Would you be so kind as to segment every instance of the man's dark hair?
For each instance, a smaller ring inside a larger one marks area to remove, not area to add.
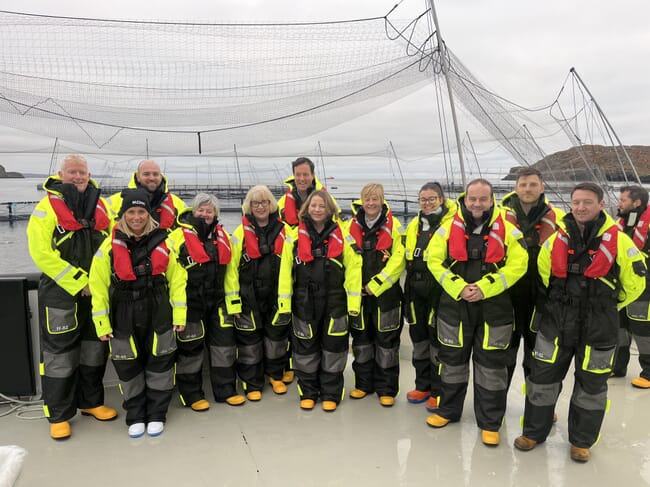
[[[516,182],[518,182],[520,178],[525,177],[531,176],[535,176],[539,177],[540,181],[543,181],[543,178],[541,172],[535,168],[531,167],[521,167],[517,172]]]
[[[291,163],[292,167],[292,173],[296,167],[303,164],[308,164],[313,175],[315,172],[315,166],[314,164],[309,158],[305,157],[299,157]]]
[[[632,201],[640,200],[642,209],[644,209],[648,206],[649,196],[648,191],[644,188],[640,186],[636,185],[628,185],[620,188],[620,193],[629,193],[629,196]]]
[[[571,198],[576,190],[584,190],[592,192],[596,194],[598,198],[598,202],[603,201],[604,197],[604,193],[602,188],[598,184],[591,182],[583,182],[578,184],[572,189],[571,194]]]
[[[471,186],[479,184],[489,186],[491,194],[493,196],[494,192],[492,184],[487,180],[483,178],[476,178],[468,183],[465,189],[465,192],[467,192]]]

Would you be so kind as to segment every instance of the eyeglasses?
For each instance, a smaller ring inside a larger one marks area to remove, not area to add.
[[[257,208],[262,207],[266,207],[270,205],[270,201],[268,200],[263,200],[261,201],[251,201],[251,203],[252,207],[256,207]]]
[[[434,197],[424,198],[420,198],[419,201],[420,203],[425,204],[431,204],[441,199],[437,196],[432,196]]]

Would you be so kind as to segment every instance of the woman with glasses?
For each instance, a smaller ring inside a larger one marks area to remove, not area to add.
[[[352,249],[350,236],[346,237],[337,217],[337,208],[329,193],[316,189],[309,196],[300,210],[298,231],[288,238],[283,250],[279,283],[279,321],[288,323],[291,318],[293,327],[292,346],[292,363],[297,377],[301,409],[312,410],[317,400],[321,399],[323,411],[334,412],[343,397],[344,373],[348,352],[348,316],[358,315],[361,301],[361,257]]]
[[[231,258],[231,252],[229,235],[219,222],[219,205],[216,197],[205,193],[198,193],[190,206],[180,213],[177,219],[178,227],[170,236],[181,264],[188,272],[187,292],[188,313],[186,330],[177,334],[178,349],[176,371],[176,379],[182,403],[198,413],[210,409],[202,385],[202,372],[205,345],[209,351],[210,378],[215,401],[237,406],[245,402],[244,396],[237,393],[235,364],[236,348],[232,319],[226,308],[225,296],[234,286],[233,280],[226,270]]]
[[[405,266],[403,245],[399,221],[394,217],[384,198],[383,185],[376,183],[367,183],[361,191],[361,198],[353,203],[352,207],[355,214],[350,224],[350,232],[363,259],[362,284],[362,310],[360,319],[351,322],[352,346],[354,356],[355,388],[349,393],[352,399],[361,399],[373,392],[378,395],[380,404],[385,407],[392,407],[399,388],[399,351],[402,322],[401,310],[402,292],[399,281]]]
[[[426,402],[426,408],[432,412],[436,411],[440,386],[440,377],[438,372],[437,351],[439,347],[435,327],[435,311],[442,289],[428,269],[424,254],[431,238],[441,224],[454,217],[456,206],[454,202],[445,198],[442,188],[438,182],[426,182],[420,190],[418,197],[420,211],[407,225],[405,242],[406,276],[404,283],[404,315],[409,325],[409,333],[413,346],[412,363],[415,369],[415,389],[407,393],[408,402],[416,404]]]
[[[237,365],[240,378],[244,381],[248,395],[261,396],[266,374],[275,394],[284,394],[288,389],[282,380],[285,366],[288,361],[287,352],[290,327],[288,322],[277,321],[278,279],[282,252],[288,227],[280,220],[276,200],[266,185],[256,185],[249,190],[243,203],[242,224],[236,228],[231,238],[233,254],[229,269],[236,284],[234,292],[225,297],[234,313],[235,332],[238,345]]]

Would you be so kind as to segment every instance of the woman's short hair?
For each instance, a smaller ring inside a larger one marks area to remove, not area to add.
[[[252,201],[259,201],[268,200],[270,203],[269,209],[270,213],[275,213],[278,209],[277,201],[269,188],[265,185],[257,185],[250,188],[245,197],[242,207],[244,214],[251,214],[252,210],[251,205]]]
[[[360,195],[362,201],[373,195],[378,196],[381,201],[384,201],[384,186],[380,183],[374,183],[372,182],[365,185],[362,189]]]
[[[193,199],[190,207],[194,210],[204,205],[211,205],[215,210],[215,215],[218,220],[220,213],[219,202],[216,196],[205,193],[198,193]]]
[[[308,214],[308,208],[311,201],[314,197],[320,197],[324,201],[328,214],[330,218],[337,215],[338,209],[332,197],[328,192],[321,190],[314,190],[307,198],[301,207],[298,216],[299,220],[303,222],[304,216]]]

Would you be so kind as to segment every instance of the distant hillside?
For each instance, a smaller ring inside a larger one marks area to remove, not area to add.
[[[579,148],[573,148],[552,154],[537,162],[532,166],[540,171],[546,179],[551,179],[550,173],[553,173],[553,179],[569,181],[582,181],[594,179],[579,153],[583,153],[596,174],[601,174],[607,181],[626,181],[618,157],[624,161],[624,167],[627,172],[627,179],[632,181],[636,179],[622,153],[618,147],[618,156],[613,146],[587,145]],[[650,146],[633,145],[625,147],[643,183],[650,183]],[[512,167],[504,180],[515,180],[517,171],[522,166]]]
[[[25,176],[20,173],[16,172],[7,172],[4,167],[4,166],[0,165],[0,178],[25,178],[23,177]]]

